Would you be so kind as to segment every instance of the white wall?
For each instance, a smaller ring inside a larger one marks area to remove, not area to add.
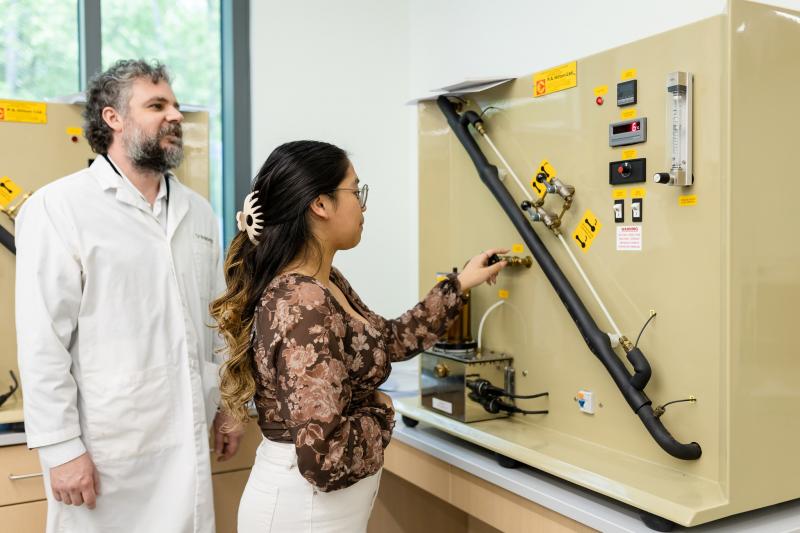
[[[410,68],[410,85],[415,94],[422,94],[429,89],[446,85],[464,77],[490,75],[512,75],[516,77],[589,55],[721,13],[726,9],[726,0],[561,0],[557,1],[507,0],[490,2],[485,0],[410,0],[411,61]]]
[[[361,180],[371,186],[362,242],[356,249],[338,254],[335,261],[364,299],[378,312],[390,315],[398,314],[414,303],[417,291],[411,271],[416,271],[416,233],[408,230],[410,224],[416,224],[416,199],[411,197],[408,123],[411,109],[402,106],[408,91],[408,8],[404,2],[377,2],[373,0],[350,0],[333,2],[328,0],[254,0],[250,2],[251,34],[252,134],[253,176],[274,147],[286,141],[302,139],[323,140],[347,149]]]
[[[369,304],[378,312],[393,315],[412,305],[417,294],[417,193],[415,115],[403,102],[427,91],[468,77],[502,74],[520,76],[724,12],[726,0],[553,0],[407,0],[403,1],[341,0],[334,2],[322,0],[251,0],[251,41],[253,117],[253,165],[255,171],[273,147],[287,139],[314,138],[330,141],[351,151],[357,172],[371,187],[364,238],[359,248],[343,254],[336,261]],[[800,0],[776,0],[783,5],[800,10]]]

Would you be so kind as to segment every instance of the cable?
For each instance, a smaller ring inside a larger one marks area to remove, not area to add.
[[[486,312],[483,315],[479,323],[478,333],[477,338],[477,353],[481,355],[482,343],[482,331],[486,320],[489,314],[495,309],[505,303],[505,300],[502,299],[497,302],[488,308]]]
[[[467,380],[466,385],[469,389],[475,392],[479,397],[490,398],[502,396],[517,399],[532,399],[550,395],[549,392],[545,392],[529,395],[524,395],[512,394],[501,388],[494,385],[489,381],[482,378],[471,380]]]
[[[479,115],[479,118],[482,118],[485,113],[490,110],[493,109],[500,111],[501,109],[495,106],[489,106],[484,109],[483,109]]]
[[[639,341],[645,329],[652,319],[656,317],[657,313],[653,313],[647,320],[640,331],[639,335],[637,337],[636,341],[633,348],[637,348],[638,346]]]
[[[693,396],[689,396],[688,398],[684,399],[671,401],[666,403],[662,405],[657,406],[653,409],[653,413],[656,418],[660,418],[665,412],[667,406],[678,403],[686,402],[695,403],[697,400],[697,398]]]
[[[545,396],[549,396],[549,392],[542,392],[544,393],[540,393],[529,395],[523,395],[504,393],[504,396],[516,399],[531,399]]]

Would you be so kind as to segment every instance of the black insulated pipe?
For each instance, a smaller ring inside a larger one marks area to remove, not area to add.
[[[4,228],[5,227],[0,226],[0,243],[13,254],[16,254],[15,239],[13,235]]]
[[[627,358],[633,367],[634,373],[630,380],[632,386],[638,390],[643,391],[651,377],[652,371],[649,362],[638,348],[639,347],[635,347],[627,353]]]
[[[633,411],[638,415],[653,438],[667,453],[679,459],[694,460],[701,456],[701,446],[697,443],[683,444],[676,440],[653,413],[650,399],[636,386],[646,384],[647,379],[637,378],[635,382],[627,369],[611,347],[608,335],[599,329],[583,303],[506,188],[499,180],[497,168],[490,164],[466,126],[477,122],[470,114],[463,121],[447,97],[439,95],[437,102],[449,125],[476,167],[480,178],[496,199],[530,250],[567,310],[591,352],[597,357],[607,370]],[[647,360],[637,347],[634,357],[638,362]]]

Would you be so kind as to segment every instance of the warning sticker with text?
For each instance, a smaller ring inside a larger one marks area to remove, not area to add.
[[[617,227],[616,242],[616,247],[617,251],[642,251],[642,226],[634,225],[622,225]]]

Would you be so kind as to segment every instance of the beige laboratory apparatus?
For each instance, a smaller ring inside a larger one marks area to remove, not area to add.
[[[496,286],[480,286],[470,292],[473,332],[480,319],[482,341],[456,353],[440,346],[421,356],[421,396],[395,402],[406,423],[424,422],[497,453],[506,465],[521,462],[639,509],[651,527],[691,526],[800,497],[800,414],[800,356],[795,309],[800,301],[800,195],[798,129],[800,122],[800,13],[744,0],[733,0],[724,14],[523,77],[482,92],[443,97],[419,103],[420,292],[427,292],[437,271],[446,271],[482,250],[504,243],[518,259],[533,256],[533,266],[505,268]],[[495,416],[476,416],[481,409]]]

